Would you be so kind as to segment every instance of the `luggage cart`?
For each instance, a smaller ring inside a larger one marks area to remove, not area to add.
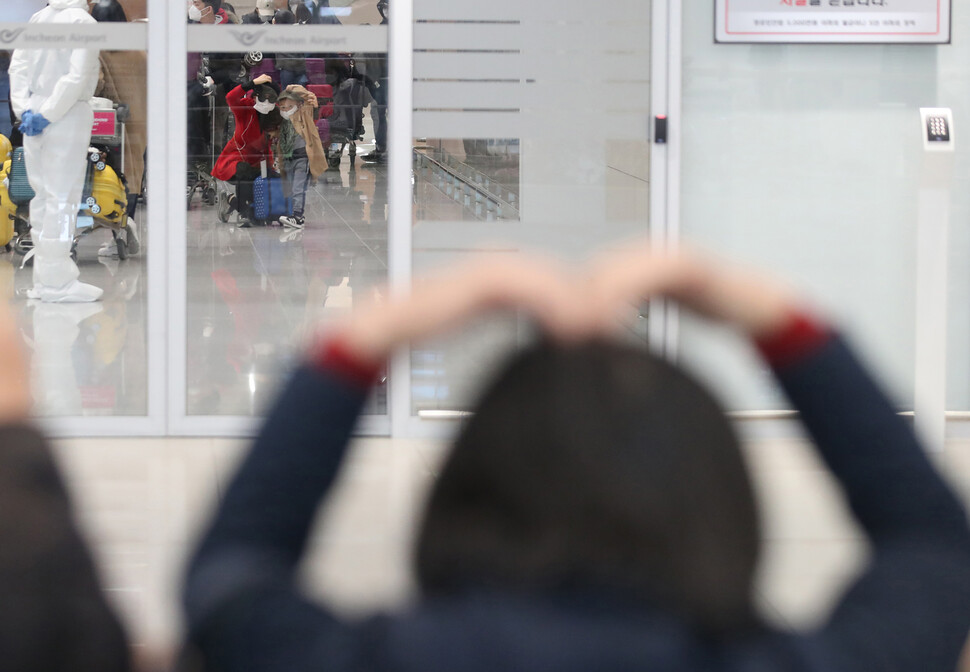
[[[129,114],[128,106],[97,98],[92,100],[94,119],[88,156],[88,165],[72,249],[72,258],[77,259],[77,246],[80,239],[94,231],[104,228],[109,229],[117,245],[119,259],[123,260],[138,252],[140,245],[127,214],[127,184],[124,176],[126,137],[126,124]],[[24,264],[28,261],[33,247],[30,231],[29,207],[18,207],[15,217],[16,236],[13,242],[14,251],[25,256]],[[121,156],[116,162],[111,158],[112,150]]]
[[[203,65],[198,75],[199,83],[203,86],[204,94],[208,108],[210,132],[208,143],[209,154],[207,166],[200,162],[188,168],[187,201],[187,208],[191,208],[194,195],[199,192],[203,205],[214,205],[217,201],[218,192],[216,179],[211,176],[210,172],[216,161],[216,102],[214,96],[218,88],[210,88],[206,82],[208,75],[208,65],[207,60],[203,60]]]

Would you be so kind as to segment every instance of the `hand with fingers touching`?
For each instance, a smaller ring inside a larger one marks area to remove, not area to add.
[[[408,298],[383,302],[374,301],[357,311],[337,332],[340,339],[357,357],[370,362],[383,361],[399,346],[422,341],[451,332],[482,314],[520,310],[532,316],[547,335],[556,340],[567,341],[584,340],[602,329],[581,299],[585,293],[578,278],[571,276],[563,266],[546,259],[524,255],[515,259],[484,261],[454,268],[417,281]]]
[[[253,84],[258,86],[259,85],[268,83],[272,81],[272,77],[268,74],[262,74],[257,77],[253,80]]]
[[[589,265],[589,281],[592,304],[597,311],[617,315],[626,306],[653,299],[669,299],[705,318],[728,323],[757,339],[784,326],[794,312],[802,307],[802,303],[795,294],[776,279],[733,267],[693,253],[661,253],[648,246],[641,245],[600,256]]]
[[[418,280],[411,295],[405,299],[371,303],[361,309],[337,331],[341,342],[365,362],[379,362],[387,358],[397,347],[448,333],[481,314],[507,310],[521,310],[532,316],[548,337],[561,343],[610,338],[620,332],[621,316],[634,305],[657,298],[672,300],[703,317],[731,324],[756,339],[784,327],[801,304],[780,282],[688,253],[662,254],[643,244],[599,256],[578,273],[547,259],[523,255],[513,259],[482,261],[458,267]]]

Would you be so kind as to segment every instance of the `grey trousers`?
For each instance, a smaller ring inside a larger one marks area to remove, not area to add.
[[[309,183],[309,158],[305,156],[297,156],[283,161],[284,174],[283,185],[285,194],[293,200],[293,213],[295,217],[303,217],[305,208],[306,194]]]

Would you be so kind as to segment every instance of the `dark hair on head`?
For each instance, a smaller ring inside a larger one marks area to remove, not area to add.
[[[296,18],[292,11],[286,10],[278,10],[274,16],[273,23],[281,25],[296,24]]]
[[[281,87],[274,82],[267,82],[256,86],[253,90],[253,94],[255,98],[262,101],[277,102],[279,96],[281,92]]]
[[[92,18],[99,22],[127,22],[128,20],[124,9],[117,0],[100,0],[92,6],[90,11]]]
[[[203,4],[210,6],[213,10],[213,12],[217,12],[221,9],[223,5],[222,0],[203,0]]]
[[[708,633],[723,633],[753,625],[752,589],[760,538],[756,503],[735,433],[714,397],[682,370],[642,350],[616,344],[596,343],[570,348],[541,345],[518,356],[489,388],[455,445],[431,494],[417,548],[416,568],[421,589],[431,595],[477,585],[535,592],[563,590],[579,585],[632,595],[681,617]]]
[[[20,672],[129,672],[131,668],[128,644],[121,623],[106,601],[94,562],[73,521],[73,512],[63,480],[50,453],[33,433],[25,429],[16,432],[3,447],[4,454],[0,461],[0,643],[3,658],[0,668]]]

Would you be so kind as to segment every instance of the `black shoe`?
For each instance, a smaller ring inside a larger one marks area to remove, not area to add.
[[[387,162],[387,156],[386,152],[376,151],[371,152],[360,157],[364,162],[371,163],[376,163],[383,164]]]
[[[305,220],[303,216],[282,216],[279,220],[284,227],[288,229],[295,229],[302,230],[305,226]]]

